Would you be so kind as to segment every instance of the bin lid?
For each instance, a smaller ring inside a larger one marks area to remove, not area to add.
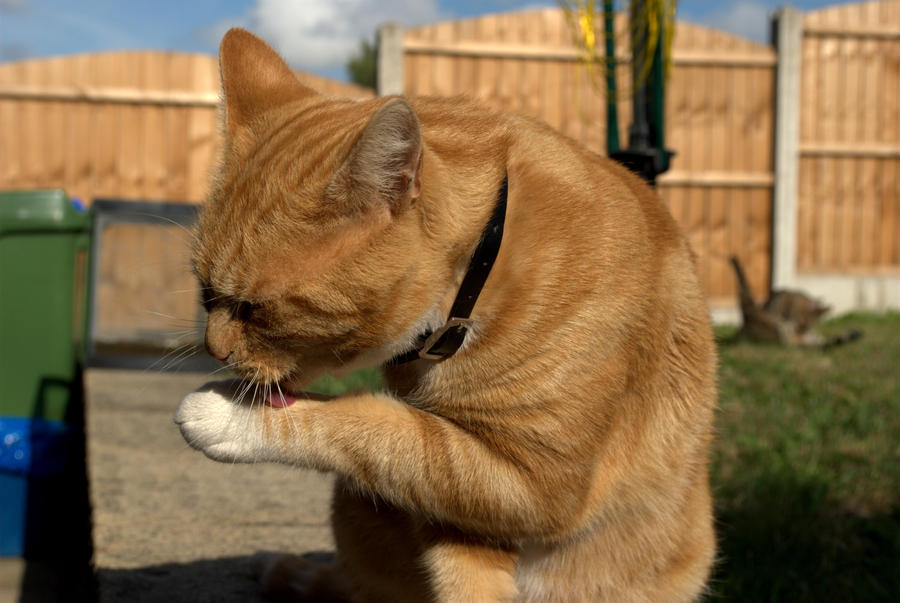
[[[90,216],[88,212],[76,208],[62,189],[45,189],[43,190],[30,190],[0,191],[0,234],[13,232],[34,231],[83,231],[90,228]]]

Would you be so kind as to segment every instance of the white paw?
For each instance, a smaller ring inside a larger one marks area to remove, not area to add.
[[[233,401],[235,397],[239,398],[240,382],[236,380],[208,383],[184,398],[175,413],[174,420],[188,444],[214,460],[226,462],[255,462],[267,460],[268,447],[263,436],[262,409],[257,405],[251,405]]]

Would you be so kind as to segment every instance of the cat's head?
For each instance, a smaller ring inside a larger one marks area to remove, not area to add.
[[[301,85],[282,59],[262,41],[244,30],[230,30],[220,46],[225,143],[221,168],[198,221],[192,262],[201,286],[208,317],[206,344],[210,353],[246,378],[298,389],[321,374],[361,360],[381,363],[409,343],[450,269],[438,263],[423,234],[426,224],[419,209],[422,185],[424,143],[417,115],[405,100],[394,98],[356,102],[326,98]]]

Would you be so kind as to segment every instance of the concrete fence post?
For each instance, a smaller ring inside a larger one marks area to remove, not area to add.
[[[792,7],[782,7],[773,16],[773,34],[777,55],[776,80],[774,154],[774,193],[772,217],[772,258],[771,285],[772,289],[792,287],[797,281],[797,203],[798,189],[801,53],[803,14]]]
[[[404,93],[405,82],[404,77],[404,53],[403,49],[404,29],[402,25],[395,23],[385,23],[378,28],[377,41],[377,73],[376,77],[377,95],[382,96],[395,94],[400,95]]]

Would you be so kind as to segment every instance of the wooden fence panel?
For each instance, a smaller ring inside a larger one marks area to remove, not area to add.
[[[829,272],[854,273],[895,272],[900,268],[900,194],[896,173],[900,170],[900,104],[900,3],[892,0],[838,6],[805,15],[802,47],[801,108],[798,209],[798,268],[808,273]]]
[[[217,121],[219,82],[217,60],[214,56],[163,52],[117,52],[24,61],[0,65],[0,188],[59,187],[89,203],[94,197],[199,202],[204,198],[220,144]],[[358,98],[371,97],[373,91],[309,74],[298,74],[298,80],[326,94]]]
[[[771,48],[709,29],[679,22],[673,46],[673,70],[669,81],[666,123],[667,145],[676,151],[671,172],[660,177],[660,194],[684,228],[700,258],[698,269],[712,306],[732,306],[735,299],[734,276],[728,260],[732,254],[740,257],[754,291],[760,296],[766,292],[769,280],[771,238],[770,225],[772,194],[772,140],[775,55]]]
[[[775,54],[772,48],[694,25],[679,22],[673,46],[673,68],[668,91],[666,144],[677,151],[671,171],[659,180],[660,195],[685,230],[700,258],[699,275],[712,304],[734,306],[734,278],[727,260],[734,253],[742,258],[754,289],[761,294],[768,290],[771,236],[773,94]],[[537,117],[598,153],[606,152],[606,99],[602,67],[587,68],[573,42],[573,32],[564,12],[556,8],[488,16],[415,28],[405,32],[405,92],[410,95],[470,95],[500,110],[521,112]],[[629,64],[623,60],[618,67],[620,139],[625,146],[631,117]],[[627,57],[626,21],[620,14],[616,19],[617,55]],[[602,30],[596,32],[598,47],[604,43]]]
[[[4,115],[0,143],[4,167],[0,176],[0,188],[59,187],[89,203],[95,197],[199,202],[203,197],[212,159],[218,144],[216,129],[217,68],[214,57],[155,52],[125,52],[25,61],[0,66],[0,115]],[[195,139],[198,131],[206,132],[202,139]],[[202,187],[187,184],[204,180]]]

